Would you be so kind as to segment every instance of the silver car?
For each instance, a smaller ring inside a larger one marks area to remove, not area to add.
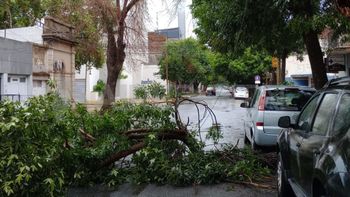
[[[250,142],[253,149],[264,146],[272,146],[276,145],[277,137],[282,129],[283,128],[278,127],[278,121],[281,116],[290,116],[292,123],[294,122],[303,107],[309,99],[315,92],[313,88],[293,86],[283,86],[269,85],[267,86],[261,86],[257,88],[249,104],[245,103],[240,104],[242,108],[247,108],[247,116],[244,122],[245,138],[246,143]]]

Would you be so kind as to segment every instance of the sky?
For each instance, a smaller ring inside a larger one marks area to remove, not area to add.
[[[154,31],[158,29],[174,28],[178,27],[178,19],[177,14],[174,10],[172,0],[147,0],[148,2],[149,22],[147,26],[148,31]],[[184,0],[185,13],[186,23],[186,37],[195,37],[195,34],[193,32],[194,25],[194,21],[192,17],[190,7],[192,0]]]

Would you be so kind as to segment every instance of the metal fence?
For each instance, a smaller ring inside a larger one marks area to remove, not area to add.
[[[12,94],[3,94],[1,95],[0,96],[0,101],[7,100],[14,101],[25,102],[28,98],[32,97],[28,95]]]

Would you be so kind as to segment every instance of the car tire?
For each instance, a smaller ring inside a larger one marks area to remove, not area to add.
[[[259,150],[260,147],[259,147],[256,143],[253,136],[252,137],[251,146],[252,150],[256,151]]]
[[[277,183],[278,197],[291,197],[295,196],[293,191],[287,179],[285,171],[282,160],[281,154],[280,152],[278,156],[277,173]]]
[[[251,148],[253,151],[257,151],[262,149],[258,144],[257,145],[254,139],[254,134],[252,133],[250,144],[251,144]]]
[[[245,133],[244,136],[244,144],[249,144],[249,140],[247,136],[246,135]]]

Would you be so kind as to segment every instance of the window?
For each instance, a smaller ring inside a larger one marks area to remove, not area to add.
[[[11,77],[8,77],[8,83],[12,82],[11,81]]]
[[[256,107],[258,102],[257,103],[258,99],[258,98],[260,94],[261,90],[259,89],[257,89],[254,94],[250,104],[250,107]]]
[[[17,78],[13,78],[12,81],[13,82],[18,82],[18,79]]]
[[[266,91],[266,95],[265,110],[270,111],[300,111],[307,102],[310,99],[314,92],[312,91],[305,91],[297,89],[291,89],[285,88],[287,89],[280,89],[268,90]]]
[[[22,77],[20,79],[20,83],[25,83],[26,82],[26,78]]]
[[[313,124],[312,133],[319,135],[326,135],[326,134],[328,130],[328,126],[330,121],[333,116],[333,112],[335,108],[337,101],[338,94],[326,94],[323,99],[316,114],[315,119]]]
[[[350,94],[346,94],[342,96],[342,97],[339,104],[338,111],[335,116],[334,125],[333,129],[330,135],[336,135],[340,133],[346,132],[349,130],[350,126]]]
[[[312,120],[312,114],[315,110],[317,106],[317,100],[318,102],[319,95],[318,95],[314,97],[304,109],[301,113],[299,117],[298,124],[297,124],[300,129],[306,131],[309,127],[310,124]]]
[[[42,87],[42,81],[38,80],[33,80],[33,87],[38,88]]]

